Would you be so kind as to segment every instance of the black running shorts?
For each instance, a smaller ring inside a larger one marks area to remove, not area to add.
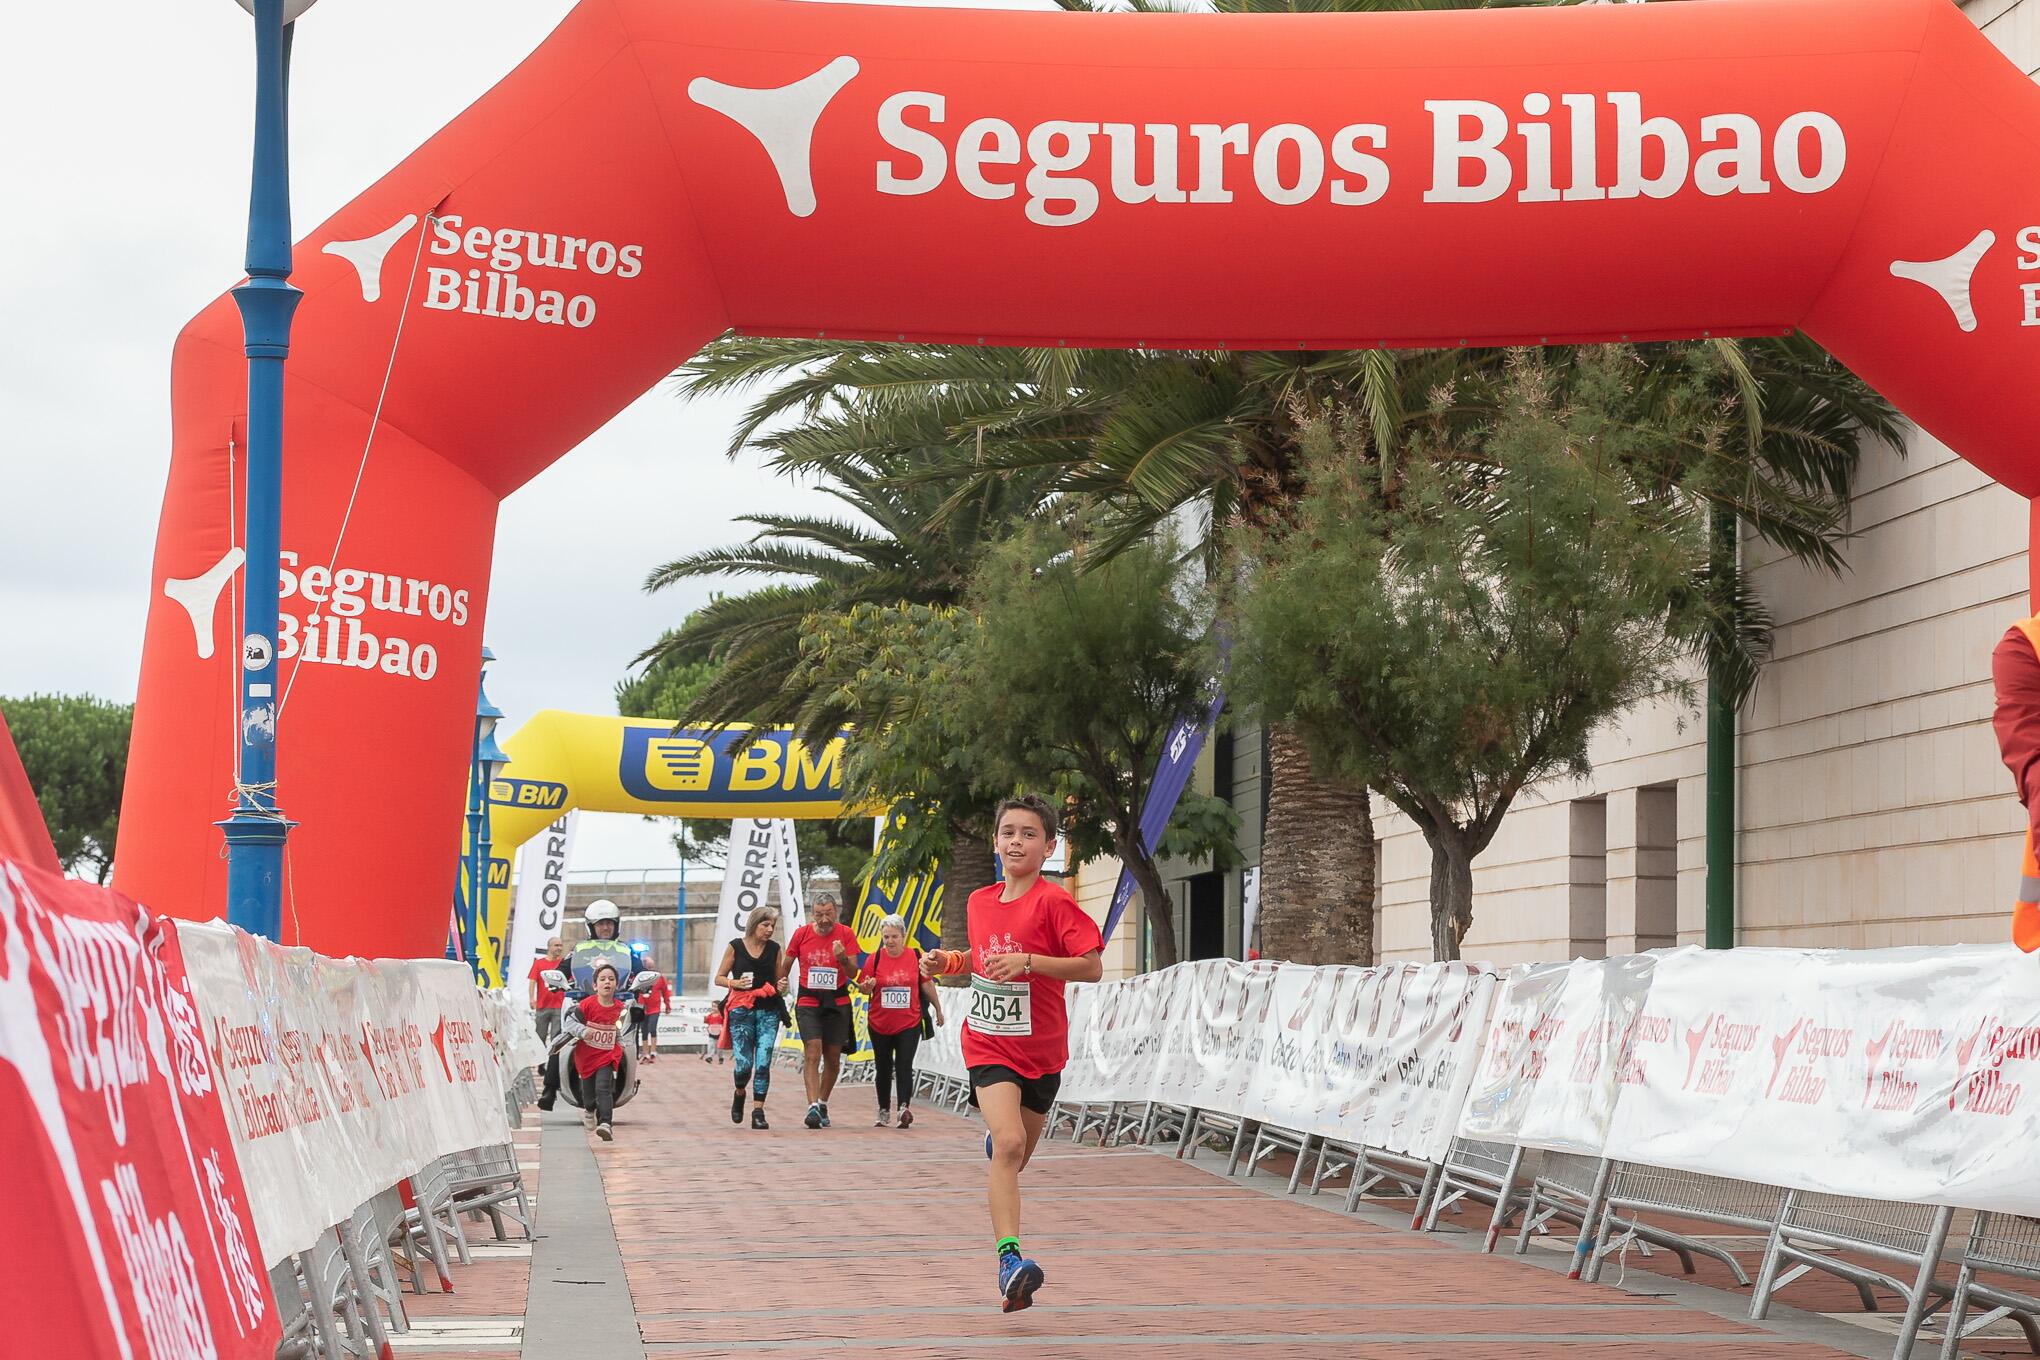
[[[841,1049],[847,1047],[851,1038],[851,1014],[849,1006],[824,1004],[813,1006],[796,1006],[795,1013],[799,1037],[804,1042],[821,1042],[825,1048]]]
[[[1061,1073],[1055,1072],[1032,1078],[1024,1077],[1013,1069],[1002,1065],[982,1065],[969,1068],[970,1088],[969,1104],[978,1105],[977,1090],[982,1087],[999,1084],[1012,1084],[1019,1087],[1022,1108],[1046,1116],[1055,1100],[1060,1087]]]

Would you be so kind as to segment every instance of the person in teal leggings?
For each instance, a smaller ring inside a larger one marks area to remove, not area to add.
[[[778,973],[780,946],[773,938],[778,924],[778,912],[770,907],[759,907],[748,916],[744,935],[728,943],[713,981],[729,990],[724,1010],[734,1057],[734,1092],[731,1110],[732,1122],[742,1123],[746,1083],[750,1083],[752,1100],[751,1128],[767,1129],[764,1105],[769,1088],[772,1058],[781,1026],[786,1023],[785,1004],[774,983]]]

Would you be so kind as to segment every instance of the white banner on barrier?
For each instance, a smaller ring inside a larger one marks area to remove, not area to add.
[[[527,988],[513,982],[510,986],[484,991],[480,995],[499,1059],[506,1073],[513,1077],[519,1068],[536,1068],[546,1057],[546,1045],[537,1037],[533,1012],[529,1004]]]
[[[442,960],[333,960],[301,948],[285,949],[217,924],[178,923],[178,935],[249,1199],[265,1266],[312,1245],[321,1231],[347,1218],[359,1204],[445,1154],[509,1141],[504,1084],[493,1025],[466,965]]]
[[[2040,976],[2033,958],[2004,945],[1849,951],[1738,949],[1732,953],[1682,950],[1660,960],[1650,991],[1646,1022],[1662,1039],[1639,1047],[1608,1138],[1610,1156],[1826,1193],[2040,1214],[2040,1183],[2032,1176],[2032,1125],[2040,1100],[2024,1092],[2040,1078]]]
[[[1571,966],[1563,962],[1519,966],[1512,969],[1494,1006],[1479,1067],[1460,1117],[1460,1135],[1475,1139],[1514,1142],[1528,1113],[1531,1094],[1548,1064],[1554,1014]]]
[[[1545,1063],[1533,1084],[1515,1141],[1528,1145],[1597,1156],[1605,1146],[1633,1043],[1658,1028],[1640,1029],[1657,955],[1649,954],[1602,960],[1575,959],[1566,972],[1564,985],[1538,1039],[1544,1044]]]
[[[2040,969],[2009,945],[1842,951],[1682,949],[1623,959],[1518,969],[1496,1014],[1488,1059],[1461,1121],[1461,1134],[1607,1156],[1619,1160],[1838,1195],[2040,1214],[2040,1187],[2030,1175],[2032,1104],[2023,1091],[2040,1072]]]
[[[1070,992],[1070,1059],[1060,1093],[1068,1101],[1154,1101],[1205,1108],[1428,1159],[1444,1155],[1475,1068],[1498,978],[1492,973],[1461,963],[1359,969],[1206,960]],[[954,1037],[945,1033],[924,1049],[932,1063],[947,1063]]]

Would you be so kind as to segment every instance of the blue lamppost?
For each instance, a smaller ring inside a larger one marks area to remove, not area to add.
[[[289,206],[287,139],[287,89],[292,23],[314,0],[240,0],[254,16],[256,59],[254,151],[245,264],[248,277],[232,294],[243,321],[248,380],[243,637],[240,643],[240,732],[234,810],[221,826],[228,850],[227,917],[230,923],[271,940],[279,937],[285,839],[291,825],[276,803],[278,574],[279,564],[283,376],[291,319],[302,294],[290,284],[292,241]]]
[[[487,665],[496,658],[486,645],[481,651],[483,681],[478,681],[478,696],[471,756],[469,801],[467,810],[468,846],[466,879],[468,890],[463,910],[459,913],[462,951],[481,982],[478,947],[485,925],[489,889],[488,878],[491,845],[487,814],[489,787],[509,759],[495,740],[494,731],[503,713],[487,697],[484,684]]]

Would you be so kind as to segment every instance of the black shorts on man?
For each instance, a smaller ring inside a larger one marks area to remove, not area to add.
[[[794,1008],[799,1036],[803,1042],[821,1042],[825,1047],[841,1049],[848,1046],[851,1036],[851,1016],[849,1006],[825,1004],[813,1006],[798,1006]]]
[[[1032,1078],[1022,1076],[1012,1068],[1001,1065],[980,1065],[969,1068],[970,1089],[969,1102],[972,1106],[978,1105],[977,1092],[982,1087],[999,1084],[1013,1084],[1019,1086],[1021,1106],[1025,1109],[1044,1116],[1049,1113],[1059,1091],[1062,1073],[1056,1072]]]

